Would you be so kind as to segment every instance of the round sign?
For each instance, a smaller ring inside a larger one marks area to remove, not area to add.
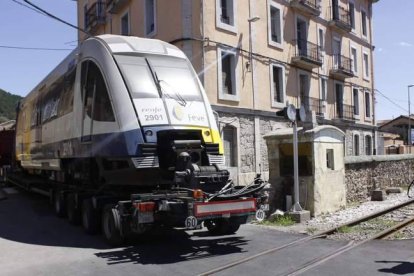
[[[256,216],[255,214],[256,220],[260,222],[264,220],[265,216],[265,212],[262,210],[260,209],[256,211]]]
[[[188,229],[193,229],[197,227],[197,218],[193,216],[190,216],[186,218],[185,223],[185,227]]]
[[[293,123],[296,119],[296,109],[294,105],[291,104],[287,106],[287,111],[286,111],[288,119],[292,121]]]

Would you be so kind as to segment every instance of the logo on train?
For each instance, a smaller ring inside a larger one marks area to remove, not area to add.
[[[173,114],[176,119],[180,121],[184,118],[184,112],[185,114],[184,108],[180,105],[175,105],[173,108]]]

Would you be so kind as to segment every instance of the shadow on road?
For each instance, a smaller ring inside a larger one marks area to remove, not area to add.
[[[96,256],[107,260],[108,265],[113,265],[125,263],[142,264],[165,264],[213,257],[218,255],[223,256],[229,254],[246,252],[242,247],[249,241],[237,236],[233,236],[198,239],[190,239],[186,232],[173,230],[168,236],[155,237],[135,241],[133,246],[112,251],[96,253]]]
[[[90,236],[84,233],[81,227],[70,225],[67,220],[56,217],[51,206],[49,206],[47,198],[36,194],[28,193],[19,189],[17,194],[9,194],[6,200],[0,200],[0,239],[4,239],[22,243],[50,246],[85,248],[105,249],[109,248],[99,236]]]
[[[414,264],[413,262],[399,261],[376,261],[376,263],[385,263],[396,264],[396,265],[390,268],[386,268],[378,269],[379,272],[396,274],[397,275],[413,275],[414,273]]]

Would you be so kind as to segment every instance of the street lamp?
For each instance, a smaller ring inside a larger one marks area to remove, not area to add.
[[[252,23],[257,21],[261,19],[260,18],[259,16],[255,16],[248,19],[249,27],[249,68],[251,68],[253,64],[252,63],[252,37],[251,30],[252,32],[251,23]]]
[[[410,147],[410,154],[411,152],[411,147],[412,143],[411,138],[411,120],[410,103],[410,88],[413,87],[414,87],[414,85],[408,85],[408,144]]]

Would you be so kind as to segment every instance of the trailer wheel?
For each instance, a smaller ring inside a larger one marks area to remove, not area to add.
[[[214,219],[216,220],[211,220],[205,221],[204,225],[205,225],[210,233],[210,234],[215,235],[223,235],[236,233],[240,226],[240,223],[236,220],[218,219]]]
[[[100,229],[100,215],[98,210],[94,208],[93,204],[92,199],[85,199],[82,204],[82,224],[84,229],[87,234],[89,234],[93,235],[98,233]]]
[[[121,229],[120,216],[118,211],[113,204],[110,204],[105,206],[103,210],[102,221],[102,230],[104,237],[108,244],[112,246],[121,246],[124,241],[124,236],[121,235]]]
[[[80,209],[77,205],[76,202],[76,195],[74,194],[69,194],[67,197],[67,214],[68,220],[71,224],[75,225],[79,225],[81,221],[81,214]]]
[[[59,217],[65,217],[66,213],[66,206],[65,197],[64,193],[63,193],[59,191],[55,191],[54,194],[54,206],[55,214]]]

